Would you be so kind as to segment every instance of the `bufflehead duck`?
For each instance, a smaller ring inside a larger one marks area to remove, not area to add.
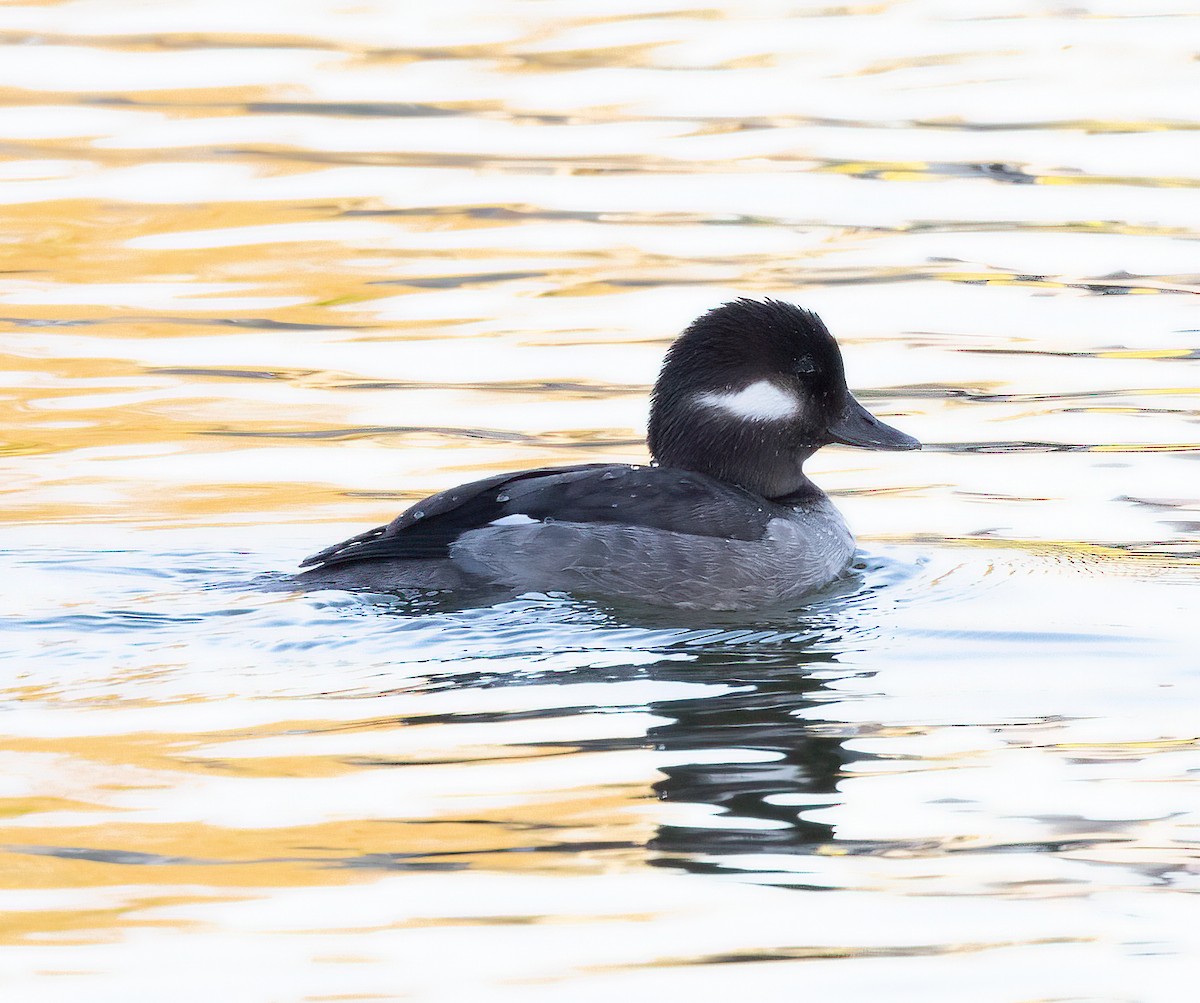
[[[653,464],[589,464],[535,469],[489,477],[441,492],[420,501],[389,523],[307,557],[299,580],[315,586],[373,590],[506,588],[522,591],[565,591],[683,608],[721,610],[754,609],[791,602],[837,578],[846,568],[854,551],[854,539],[831,501],[803,472],[803,462],[824,444],[838,443],[884,450],[917,450],[920,442],[871,416],[847,389],[840,349],[819,317],[785,301],[740,299],[714,309],[695,320],[670,347],[652,394],[648,438]]]

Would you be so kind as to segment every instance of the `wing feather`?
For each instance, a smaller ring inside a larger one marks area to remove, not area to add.
[[[571,467],[543,468],[490,477],[441,492],[418,502],[387,525],[367,531],[306,558],[301,567],[314,568],[367,560],[448,557],[452,544],[464,534],[508,517],[522,515],[541,522],[614,523],[727,539],[754,540],[762,536],[770,519],[786,509],[737,487],[691,471],[623,464],[590,464]]]

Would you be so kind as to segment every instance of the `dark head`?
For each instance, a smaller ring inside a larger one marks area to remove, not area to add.
[[[648,436],[650,451],[660,465],[698,471],[773,499],[804,490],[808,484],[801,464],[822,445],[837,443],[887,450],[919,449],[920,442],[871,416],[851,395],[846,385],[840,349],[819,317],[788,302],[739,299],[712,310],[695,320],[670,347],[653,391]]]

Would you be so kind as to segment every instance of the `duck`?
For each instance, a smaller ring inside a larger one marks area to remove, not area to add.
[[[817,314],[783,300],[740,298],[714,308],[695,319],[669,347],[651,395],[647,442],[651,463],[595,463],[530,469],[487,477],[424,497],[390,522],[325,548],[302,561],[296,580],[306,587],[396,592],[509,590],[514,593],[555,593],[693,610],[757,610],[800,602],[845,574],[855,554],[855,539],[831,499],[804,474],[804,463],[820,448],[833,443],[878,450],[919,450],[919,441],[876,418],[849,392],[839,346]]]

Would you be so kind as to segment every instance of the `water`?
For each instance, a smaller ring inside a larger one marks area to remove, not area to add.
[[[0,969],[11,1000],[548,1000],[784,998],[909,1001],[1178,1000],[1200,954],[1196,707],[1198,206],[1196,12],[1184,2],[786,4],[567,3],[285,4],[59,2],[0,6],[0,330],[6,592],[0,665]],[[876,413],[927,443],[920,455],[825,449],[810,465],[860,535],[855,574],[790,617],[705,616],[535,595],[472,611],[437,598],[265,593],[246,585],[451,483],[522,466],[641,458],[647,391],[669,339],[700,311],[738,294],[782,296],[819,311],[844,346],[851,386]]]

